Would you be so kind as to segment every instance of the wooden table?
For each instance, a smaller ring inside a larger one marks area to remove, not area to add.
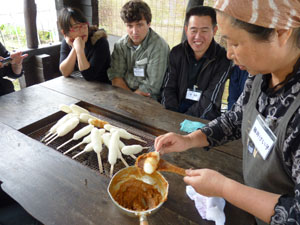
[[[32,215],[44,224],[138,224],[138,219],[129,217],[120,213],[109,198],[107,191],[107,186],[109,182],[109,178],[100,174],[22,133],[24,129],[37,121],[44,119],[57,112],[59,103],[70,104],[82,101],[92,104],[114,115],[120,115],[127,124],[139,124],[146,131],[156,135],[171,131],[179,133],[180,123],[185,119],[200,120],[196,118],[166,110],[158,103],[150,99],[108,85],[86,81],[79,77],[68,78],[60,77],[44,83],[39,84],[5,96],[0,97],[0,179],[3,189]],[[192,149],[183,153],[172,153],[163,157],[171,162],[184,168],[212,168],[242,183],[242,164],[240,142],[206,151],[202,149]],[[148,219],[150,224],[214,224],[212,221],[202,220],[195,207],[194,202],[189,199],[185,192],[185,184],[180,176],[168,173],[163,173],[170,185],[168,199],[155,215],[151,215]],[[252,216],[227,203],[225,208],[226,224],[235,225],[255,224]]]

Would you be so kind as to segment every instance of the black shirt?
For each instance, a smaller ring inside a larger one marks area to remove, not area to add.
[[[187,76],[188,80],[188,88],[192,90],[194,89],[194,85],[198,84],[197,83],[197,80],[198,78],[203,65],[207,57],[205,54],[198,60],[196,59],[193,51],[189,45],[188,49],[189,59],[189,67]],[[184,113],[195,103],[195,101],[187,99],[184,99],[180,104],[179,108],[179,112]]]
[[[96,41],[97,42],[93,45],[91,41],[91,40],[90,36],[87,42],[86,42],[84,51],[88,61],[89,61],[90,65],[90,67],[86,70],[80,71],[84,78],[89,81],[96,80],[101,82],[110,83],[110,82],[107,75],[107,70],[110,66],[110,56],[109,45],[107,39],[103,37]],[[60,63],[65,60],[68,56],[72,48],[67,44],[65,40],[64,39],[61,45],[60,56]],[[76,63],[75,69],[78,70],[77,60]]]

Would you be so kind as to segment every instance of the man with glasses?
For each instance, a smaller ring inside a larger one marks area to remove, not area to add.
[[[108,76],[114,86],[122,88],[126,90],[131,91],[142,96],[150,97],[154,99],[160,99],[160,90],[165,72],[166,72],[169,49],[168,44],[156,33],[150,28],[150,25],[152,17],[150,8],[145,2],[138,0],[133,0],[126,3],[122,8],[121,13],[121,17],[127,28],[127,35],[123,37],[115,44],[111,60],[111,67],[108,71]]]
[[[110,83],[107,76],[107,70],[110,65],[110,56],[109,45],[107,40],[107,36],[104,30],[98,30],[92,26],[88,26],[87,20],[79,10],[74,8],[63,8],[59,16],[59,24],[65,39],[62,41],[60,55],[60,72],[66,77],[70,76],[74,70],[79,70],[86,80],[96,80],[101,82]]]

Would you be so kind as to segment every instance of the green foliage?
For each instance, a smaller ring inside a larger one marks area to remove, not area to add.
[[[38,31],[38,33],[41,45],[42,44],[47,44],[51,42],[52,42],[51,32],[47,31]]]
[[[27,47],[26,42],[26,32],[24,27],[19,26],[15,26],[11,24],[1,24],[0,29],[5,42],[6,47],[8,51],[11,51],[15,49],[23,49]],[[53,37],[51,32],[49,31],[38,31],[39,41],[40,39],[40,44],[47,44],[53,41]]]
[[[7,50],[10,51],[15,50],[13,49],[24,48],[26,45],[26,38],[25,31],[24,27],[16,26],[14,26],[10,24],[2,24],[0,28],[1,30],[2,35],[4,39]]]
[[[15,79],[12,81],[14,86],[15,91],[19,91],[21,89],[19,81],[19,79]]]

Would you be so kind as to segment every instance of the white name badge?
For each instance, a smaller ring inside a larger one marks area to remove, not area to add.
[[[201,91],[195,91],[188,89],[187,88],[186,99],[187,99],[195,101],[199,101],[200,98],[202,93]]]
[[[134,76],[139,77],[144,77],[144,68],[142,68],[134,67]]]
[[[258,115],[250,131],[249,136],[254,144],[257,150],[265,161],[268,155],[271,151],[274,145],[277,140],[277,138],[272,131],[265,122],[260,115]]]

